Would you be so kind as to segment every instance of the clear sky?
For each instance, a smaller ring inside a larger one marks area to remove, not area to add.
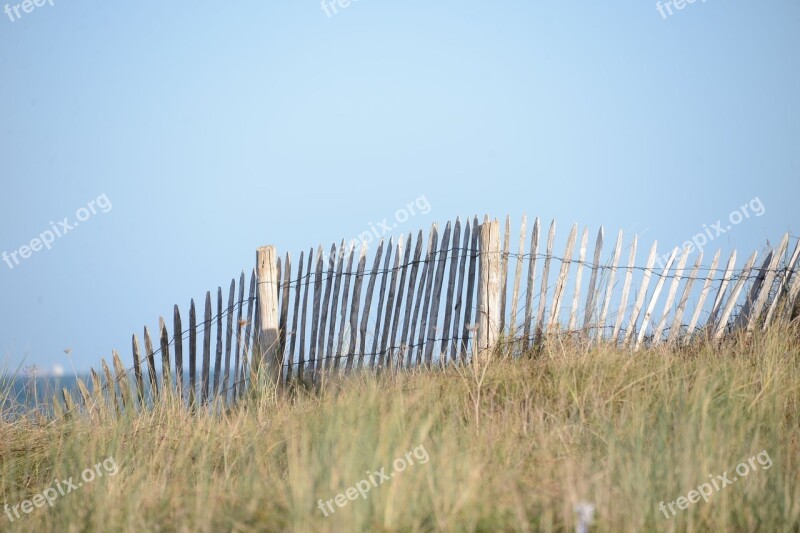
[[[0,264],[0,365],[70,366],[63,349],[69,348],[80,372],[118,348],[130,363],[130,335],[172,311],[254,266],[257,246],[274,243],[281,253],[354,237],[418,198],[424,208],[400,226],[405,233],[468,215],[556,217],[562,234],[574,221],[592,228],[632,230],[671,249],[756,198],[762,215],[745,218],[706,248],[754,250],[786,233],[800,234],[800,3],[793,1],[700,0],[660,14],[654,1],[585,2],[362,0],[325,12],[317,0],[215,2],[193,1],[108,3],[55,0],[26,12],[17,0],[0,17],[0,252],[18,253]],[[83,221],[38,251],[19,250],[48,230],[64,232],[63,218]]]

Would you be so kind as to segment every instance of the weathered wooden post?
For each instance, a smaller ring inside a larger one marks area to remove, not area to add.
[[[278,290],[276,256],[275,246],[264,246],[257,249],[257,267],[259,324],[257,326],[259,330],[257,349],[258,353],[252,363],[255,371],[261,373],[263,364],[264,375],[270,382],[276,385],[281,385],[281,376],[282,362],[278,347],[279,343]]]
[[[494,349],[498,339],[502,322],[500,315],[501,263],[501,256],[498,219],[490,222],[487,218],[480,227],[479,247],[480,259],[480,268],[478,292],[478,323],[476,355],[480,357],[483,352]]]

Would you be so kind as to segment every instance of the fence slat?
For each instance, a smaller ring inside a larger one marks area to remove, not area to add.
[[[534,221],[531,237],[530,254],[527,277],[525,311],[523,329],[523,339],[522,348],[523,352],[527,352],[530,342],[532,321],[533,319],[533,299],[535,288],[535,275],[539,241],[540,224],[540,220],[537,216]]]
[[[414,298],[415,286],[420,263],[422,249],[424,242],[424,235],[421,229],[418,233],[407,292],[403,328],[401,333],[400,346],[400,353],[399,357],[401,366],[403,356],[406,355],[406,366],[410,366],[411,356],[410,339],[414,336],[413,329],[409,336],[409,330],[413,320],[415,324],[417,314],[420,307],[420,296],[418,295],[415,303]],[[421,292],[425,275],[424,267],[419,285],[419,291]]]
[[[422,313],[420,321],[420,326],[416,349],[416,364],[419,365],[423,362],[424,351],[424,342],[427,332],[428,315],[430,311],[431,297],[433,286],[437,253],[438,249],[438,225],[433,223],[429,240],[429,250],[426,259],[426,272],[423,278],[425,287],[424,296],[421,302]]]
[[[234,399],[237,397],[237,390],[239,378],[240,357],[242,344],[242,329],[244,325],[243,320],[244,297],[245,283],[245,274],[243,270],[240,275],[239,286],[238,305],[236,324],[236,341],[234,359],[234,366],[232,372],[232,389],[231,394]]]
[[[359,311],[361,299],[361,290],[366,262],[367,243],[362,241],[355,283],[353,293],[350,316],[350,342],[347,359],[346,370],[350,371],[353,367],[353,360],[356,348],[358,336],[358,325]]]
[[[136,383],[139,400],[141,405],[144,406],[144,386],[141,365],[141,360],[138,339],[134,333],[132,336],[132,350],[134,366],[134,372]]]
[[[144,330],[144,337],[145,351],[147,360],[148,374],[151,390],[151,394],[154,400],[158,397],[159,393],[153,347],[148,328],[145,325]]]
[[[642,343],[655,308],[662,289],[670,270],[678,252],[678,248],[674,248],[657,282],[649,303],[646,310],[639,333],[635,343],[634,350],[638,350]],[[641,292],[646,293],[644,286]]]
[[[558,321],[561,305],[561,301],[565,289],[567,278],[571,264],[575,241],[576,240],[578,224],[574,224],[570,232],[564,254],[561,263],[561,267],[554,291],[553,300],[550,318],[546,331],[548,331],[555,326]]]
[[[624,341],[625,345],[632,338],[636,330],[636,326],[647,294],[647,290],[652,276],[657,250],[657,241],[653,242],[644,272],[641,286],[637,294],[634,307],[630,318],[629,327],[625,334]]]
[[[599,286],[597,285],[598,271],[600,267],[600,260],[602,249],[604,242],[604,230],[601,225],[598,232],[595,244],[595,250],[592,265],[592,270],[587,295],[584,314],[583,327],[587,334],[591,334],[591,324],[592,316],[595,316],[595,307],[598,303],[599,291]]]
[[[782,274],[778,288],[774,296],[765,319],[763,328],[765,331],[771,321],[779,302],[784,293],[784,289],[786,288],[794,270],[795,265],[800,257],[800,240],[799,238],[793,253],[786,266],[785,270]],[[795,274],[795,278],[797,278],[797,274]]]
[[[672,280],[670,286],[662,313],[662,316],[655,329],[653,335],[653,346],[660,344],[662,334],[667,322],[669,314],[676,296],[678,287],[682,279],[683,272],[690,252],[681,249],[681,255]]]
[[[288,330],[290,289],[291,283],[291,255],[286,252],[284,263],[284,273],[282,281],[282,289],[280,301],[279,326],[278,332],[279,334],[279,340],[276,355],[277,370],[280,381],[283,381],[283,367],[285,362]]]
[[[229,289],[229,294],[227,310],[226,330],[225,355],[224,372],[221,387],[221,391],[224,396],[223,400],[227,399],[229,386],[231,355],[233,339],[234,306],[235,292],[235,279],[232,279]]]
[[[770,264],[776,256],[775,251],[771,250],[767,255],[761,265],[755,278],[750,286],[750,290],[745,292],[746,296],[743,304],[736,316],[734,322],[733,327],[738,328],[746,326],[753,309],[753,305],[757,298],[766,279],[766,275]]]
[[[162,370],[162,381],[165,392],[171,385],[169,353],[169,337],[163,317],[159,317],[159,328]]]
[[[307,326],[307,314],[309,289],[311,285],[311,271],[313,263],[314,251],[313,246],[309,251],[303,291],[302,312],[299,343],[298,366],[297,371],[298,379],[302,381],[305,368],[305,342]],[[300,277],[302,268],[298,273],[298,291],[301,279]]]
[[[409,267],[410,257],[413,240],[413,233],[408,233],[408,243],[405,249],[401,271],[401,275],[398,286],[395,308],[389,345],[389,365],[394,368],[398,366],[395,355],[397,352],[397,335],[400,324],[406,283]]]
[[[500,274],[499,315],[498,320],[500,333],[505,329],[508,274],[508,261],[510,249],[510,216],[506,215],[505,228],[503,242],[503,249],[500,261]]]
[[[339,335],[334,360],[334,368],[338,369],[340,365],[340,360],[344,355],[344,339],[348,324],[347,321],[347,314],[350,289],[354,256],[354,243],[350,243],[347,266],[345,272],[344,284],[341,309]]]
[[[223,347],[222,310],[222,292],[221,287],[218,287],[217,296],[217,313],[216,320],[217,324],[216,333],[216,343],[213,386],[212,395],[215,396],[219,393],[219,383],[221,371]]]
[[[339,303],[339,298],[343,274],[345,249],[345,240],[342,239],[337,258],[337,268],[335,276],[334,287],[331,301],[330,322],[327,346],[326,353],[327,357],[326,370],[331,369],[336,354],[333,353],[336,336],[336,329],[337,315]]]
[[[304,259],[304,252],[301,250],[297,268],[297,276],[295,285],[294,300],[291,329],[288,333],[290,338],[289,343],[289,351],[285,354],[286,378],[287,383],[291,381],[294,370],[294,366],[296,362],[295,357],[298,336],[299,334],[298,325],[300,314],[301,291],[302,287]]]
[[[132,413],[135,409],[135,403],[133,399],[133,394],[130,381],[124,366],[117,352],[112,349],[112,360],[115,372],[115,379],[119,388],[123,406],[126,413]]]
[[[203,361],[201,382],[201,403],[207,403],[209,392],[209,371],[210,363],[211,329],[211,320],[212,316],[210,291],[207,291],[205,301],[203,330]]]
[[[473,219],[471,234],[471,243],[470,262],[467,279],[467,291],[464,314],[464,319],[462,328],[461,347],[461,351],[462,361],[466,360],[466,357],[469,344],[469,332],[473,327],[471,320],[471,316],[473,304],[476,268],[477,268],[478,248],[480,228],[476,215]]]
[[[714,339],[718,340],[724,332],[730,315],[741,291],[744,285],[747,280],[757,256],[758,251],[755,251],[748,260],[740,274],[738,279],[732,290],[729,298],[716,325],[716,330],[714,334]]]
[[[317,356],[316,356],[318,340],[322,286],[323,266],[323,249],[320,244],[318,250],[314,282],[314,293],[310,339],[308,368],[312,375],[312,379],[316,370],[316,366]]]
[[[635,267],[635,258],[638,241],[638,236],[634,234],[631,246],[628,264],[619,307],[616,318],[615,324],[612,335],[612,339],[618,342],[622,339],[622,334],[621,327],[627,306],[629,292],[633,274],[633,270]]]
[[[466,266],[470,248],[471,236],[471,222],[467,216],[464,223],[462,240],[459,252],[460,257],[458,269],[454,300],[452,327],[450,346],[450,362],[456,361],[457,354],[461,343],[461,317],[463,314],[466,280],[467,273]]]
[[[381,334],[380,353],[378,359],[378,366],[390,366],[389,360],[392,354],[387,354],[387,349],[391,332],[393,314],[395,307],[395,302],[398,276],[401,264],[401,257],[403,253],[403,236],[401,235],[398,239],[395,252],[395,257],[391,273],[391,279],[389,285],[387,302],[385,308],[384,325]]]
[[[437,267],[433,289],[432,293],[430,313],[428,319],[428,329],[427,340],[425,350],[425,359],[426,365],[431,366],[437,330],[442,288],[443,284],[445,268],[447,263],[448,252],[452,230],[450,222],[448,222],[445,227],[437,259]],[[441,352],[439,358],[441,364]]]
[[[786,233],[781,241],[772,261],[769,266],[764,285],[753,306],[747,327],[747,331],[752,331],[755,327],[756,323],[760,317],[771,291],[775,279],[777,275],[777,269],[787,250],[789,241],[789,233]],[[775,292],[774,299],[777,300],[779,292]]]
[[[542,275],[541,288],[539,296],[539,300],[537,324],[536,333],[537,343],[541,342],[541,337],[544,331],[548,287],[550,266],[551,260],[553,256],[553,249],[556,224],[556,220],[553,219],[550,226],[546,248],[546,253]]]
[[[335,281],[335,263],[337,256],[337,252],[335,242],[331,247],[328,260],[328,268],[325,280],[325,286],[320,313],[320,320],[318,334],[318,343],[317,370],[321,371],[325,369],[326,365],[325,359],[326,355],[326,347],[325,340],[332,289]]]
[[[526,235],[526,225],[527,219],[526,214],[523,213],[520,230],[520,236],[518,246],[518,251],[512,292],[509,328],[509,336],[514,336],[518,333],[519,329],[517,325],[518,299],[522,273],[524,250]]]
[[[376,359],[378,353],[379,343],[381,335],[382,315],[385,298],[385,294],[387,282],[387,278],[393,250],[393,240],[391,236],[388,242],[387,249],[381,274],[381,281],[378,296],[378,301],[375,316],[375,323],[372,347],[370,358],[369,366],[374,368]]]
[[[619,260],[621,255],[623,236],[623,231],[619,230],[614,252],[611,260],[609,278],[607,281],[604,297],[604,301],[598,322],[598,328],[599,332],[598,339],[603,339],[605,335],[607,315],[614,286]],[[611,339],[615,338],[614,334]]]
[[[686,283],[671,325],[667,341],[670,345],[678,339],[681,332],[682,321],[691,290],[703,258],[703,253],[701,250]],[[712,263],[712,269],[715,268],[721,252],[718,250]],[[684,255],[688,256],[690,252],[686,251]]]
[[[364,303],[364,310],[360,326],[360,338],[359,355],[357,367],[363,366],[365,357],[368,324],[372,299],[379,268],[385,242],[381,239],[378,246],[368,282]]]
[[[569,321],[567,329],[571,332],[576,327],[580,293],[582,281],[582,275],[588,243],[588,228],[585,226],[582,236],[579,251],[579,258],[577,266],[577,270],[575,283],[574,292]]]
[[[443,312],[442,338],[439,352],[441,363],[445,362],[450,340],[450,332],[452,321],[453,304],[455,291],[456,275],[458,270],[459,248],[459,243],[461,236],[461,225],[460,218],[457,217],[453,229],[452,244],[450,256],[450,261],[448,273],[448,280],[444,311]]]
[[[239,382],[239,386],[236,392],[240,395],[244,392],[247,382],[247,372],[248,362],[251,352],[251,332],[258,332],[257,323],[258,310],[256,305],[256,273],[254,268],[251,271],[247,311],[243,349],[241,360],[241,367],[239,370],[240,374],[237,378]]]
[[[688,342],[697,324],[705,302],[710,291],[712,282],[714,277],[720,256],[721,250],[718,250],[713,261],[699,298],[696,307],[686,331],[684,342]],[[728,268],[732,268],[732,261],[735,261],[735,249],[729,261]]]

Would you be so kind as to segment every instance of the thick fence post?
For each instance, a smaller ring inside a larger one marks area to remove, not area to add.
[[[498,339],[502,322],[500,314],[501,266],[501,255],[498,220],[490,221],[486,220],[480,227],[480,270],[478,292],[478,338],[476,354],[480,356],[483,351],[494,349]]]
[[[278,290],[276,256],[275,246],[264,246],[257,249],[257,265],[256,269],[258,284],[259,333],[258,338],[258,356],[253,359],[254,370],[260,371],[262,362],[266,371],[265,377],[276,385],[280,384],[282,361],[278,348],[279,344]]]

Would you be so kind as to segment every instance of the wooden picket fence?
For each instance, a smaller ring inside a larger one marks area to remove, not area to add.
[[[719,250],[706,268],[700,251],[689,268],[690,254],[674,249],[664,267],[655,269],[657,242],[651,245],[644,268],[636,265],[638,238],[634,235],[625,249],[622,230],[609,254],[604,254],[605,234],[601,227],[596,236],[593,253],[589,254],[589,232],[572,225],[562,256],[555,249],[556,221],[552,221],[546,234],[537,217],[529,233],[523,216],[517,247],[511,250],[512,230],[508,217],[501,243],[499,221],[448,221],[443,231],[434,223],[426,241],[424,233],[378,243],[371,258],[367,243],[332,245],[326,257],[322,246],[300,254],[295,266],[289,253],[280,259],[272,246],[258,249],[257,264],[246,281],[245,273],[231,281],[225,299],[222,287],[206,293],[200,319],[193,299],[189,309],[188,328],[175,304],[170,335],[165,319],[160,319],[156,347],[148,328],[144,327],[143,348],[135,334],[132,339],[133,368],[125,368],[116,352],[113,356],[114,373],[103,360],[103,379],[92,369],[92,393],[79,381],[80,397],[85,405],[103,389],[118,411],[149,405],[166,390],[177,391],[186,404],[233,403],[245,393],[256,370],[266,369],[265,375],[280,386],[295,382],[312,382],[329,372],[347,372],[362,368],[394,370],[467,361],[483,350],[503,347],[513,354],[529,353],[555,336],[569,336],[582,343],[612,343],[636,349],[668,343],[687,343],[698,337],[716,339],[738,328],[765,328],[779,317],[791,318],[800,290],[798,270],[799,241],[789,257],[790,234],[756,266],[757,252],[753,252],[739,269],[735,250],[722,267]],[[79,405],[65,389],[64,400],[68,409]]]

